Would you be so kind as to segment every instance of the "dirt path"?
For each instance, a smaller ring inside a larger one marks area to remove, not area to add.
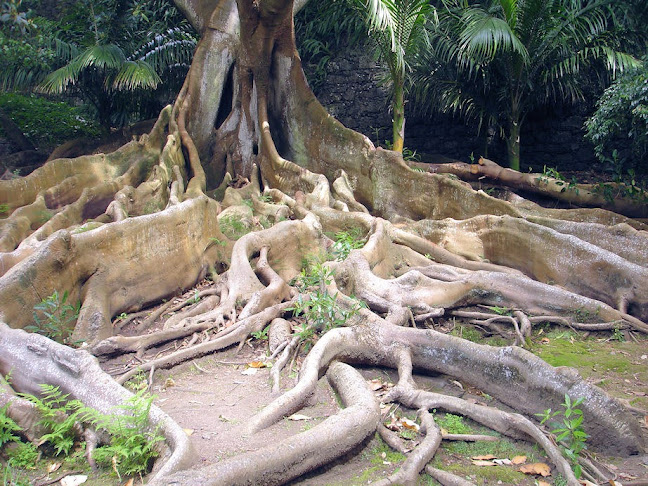
[[[298,420],[285,419],[253,437],[244,437],[243,432],[247,420],[273,399],[269,368],[250,368],[247,363],[263,360],[265,341],[254,346],[246,345],[238,355],[231,350],[188,363],[174,369],[156,372],[152,389],[157,396],[156,403],[173,417],[189,433],[196,452],[195,465],[208,464],[242,451],[249,451],[309,429],[337,411],[336,399],[324,377],[305,408],[299,412]],[[620,342],[594,337],[577,341],[574,334],[558,333],[540,334],[534,342],[535,351],[558,366],[570,362],[585,376],[632,406],[645,409],[648,401],[647,341]],[[495,442],[469,443],[458,442],[445,444],[435,459],[436,466],[461,474],[478,485],[535,485],[538,478],[521,474],[516,465],[506,464],[489,467],[475,465],[473,457],[492,456],[496,459],[509,460],[517,456],[527,456],[527,463],[547,460],[530,444],[503,438]],[[404,460],[403,456],[390,450],[379,438],[374,437],[357,450],[330,466],[292,483],[303,485],[339,485],[368,484],[389,474]],[[464,397],[482,403],[494,404],[493,400],[476,389],[469,389],[448,377],[417,376],[416,380],[423,388]],[[625,459],[597,457],[598,461],[617,474],[620,481],[648,478],[648,455]],[[373,368],[360,370],[374,388],[394,382],[396,378],[394,372]],[[449,432],[487,432],[468,420],[436,414],[437,419],[442,426],[467,429]],[[296,379],[296,372],[284,372],[282,379],[282,391],[292,387]],[[385,408],[388,423],[388,411],[394,416],[415,418],[415,411]],[[413,439],[404,441],[413,446],[421,436],[405,431],[400,436]],[[420,484],[438,484],[428,476],[422,476]],[[559,477],[543,478],[550,484],[561,485]],[[378,396],[385,389],[377,389]]]

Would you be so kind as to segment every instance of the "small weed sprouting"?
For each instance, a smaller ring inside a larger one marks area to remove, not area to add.
[[[80,309],[80,302],[74,306],[68,303],[68,293],[66,290],[60,298],[58,291],[54,291],[51,295],[44,299],[38,304],[34,306],[34,311],[33,315],[35,324],[26,326],[26,330],[44,335],[58,342],[64,343],[69,335],[71,324],[75,322],[78,317]]]
[[[256,339],[263,340],[267,340],[268,338],[268,334],[270,326],[269,325],[264,328],[264,329],[260,331],[252,332],[250,335]]]
[[[3,204],[0,204],[0,216],[8,214],[10,210],[10,208],[9,204],[5,203],[1,203]]]
[[[225,215],[219,220],[219,224],[224,235],[233,240],[238,240],[242,236],[246,234],[250,231],[246,224],[240,219],[234,216],[230,215]]]
[[[349,254],[353,250],[362,248],[365,244],[366,240],[362,236],[361,230],[357,228],[354,228],[348,231],[340,231],[335,234],[335,242],[331,251],[334,257],[339,261],[343,261]]]
[[[613,330],[612,339],[617,341],[620,342],[624,342],[625,340],[625,336],[623,332],[618,328],[616,328]]]
[[[561,187],[561,193],[564,193],[567,189],[574,191],[577,196],[579,194],[579,190],[577,186],[578,182],[574,177],[568,182],[563,175],[556,169],[545,165],[543,169],[543,173],[536,178],[536,182],[537,181],[546,185],[549,183],[549,179],[553,179],[557,186]]]
[[[219,246],[226,246],[226,242],[215,237],[212,237],[208,239],[210,240],[210,241]]]
[[[560,445],[561,450],[566,459],[570,462],[576,478],[580,478],[582,471],[581,467],[578,462],[578,457],[582,450],[586,449],[586,441],[588,437],[583,428],[583,421],[584,419],[582,410],[577,408],[583,401],[583,397],[573,401],[566,393],[565,400],[562,405],[565,411],[553,411],[549,408],[542,413],[535,414],[541,419],[541,424],[548,423],[552,428],[550,432],[556,436],[556,440]],[[560,421],[550,421],[558,416]]]
[[[303,342],[309,341],[319,332],[326,332],[333,328],[342,326],[364,306],[363,302],[356,299],[350,309],[344,309],[337,303],[337,293],[333,294],[329,293],[327,286],[333,281],[333,271],[320,259],[315,258],[306,260],[305,267],[297,278],[295,284],[300,291],[294,305],[288,309],[293,312],[294,316],[303,316],[305,320],[298,329],[297,334]]]
[[[511,309],[505,307],[493,306],[489,306],[488,309],[499,315],[502,315],[511,316]]]

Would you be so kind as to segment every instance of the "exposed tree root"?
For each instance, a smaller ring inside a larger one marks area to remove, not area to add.
[[[601,207],[627,216],[639,218],[648,218],[645,195],[639,194],[632,198],[633,188],[624,184],[606,183],[607,188],[591,184],[581,184],[554,177],[552,175],[535,173],[522,173],[499,165],[495,162],[481,157],[476,165],[459,162],[440,164],[411,163],[411,165],[433,173],[455,174],[465,180],[475,180],[485,178],[489,181],[508,186],[514,189],[526,191],[573,204],[577,206]]]
[[[133,352],[142,365],[128,369],[116,380],[121,384],[139,372],[169,367],[238,344],[270,325],[269,337],[274,391],[279,393],[279,374],[309,343],[315,343],[303,362],[297,386],[280,395],[247,423],[249,434],[267,427],[300,409],[325,372],[348,407],[316,427],[271,448],[236,456],[204,468],[182,471],[189,454],[186,435],[156,408],[151,411],[152,424],[160,424],[173,453],[156,471],[151,484],[280,484],[322,465],[361,443],[381,425],[377,403],[355,370],[342,362],[397,368],[400,380],[385,399],[419,410],[426,435],[399,472],[384,483],[413,483],[423,468],[443,484],[462,485],[466,480],[426,466],[442,438],[428,411],[435,408],[461,414],[499,432],[538,443],[571,486],[577,481],[553,442],[528,417],[561,404],[565,395],[581,399],[590,448],[623,455],[641,452],[646,439],[630,410],[567,368],[554,368],[518,346],[497,348],[476,344],[423,327],[442,316],[463,319],[525,345],[537,323],[548,322],[594,333],[614,329],[648,333],[648,233],[640,222],[600,209],[550,210],[520,199],[510,202],[495,199],[455,179],[411,170],[397,154],[374,147],[367,138],[343,127],[319,105],[307,85],[294,46],[290,0],[212,2],[176,1],[202,35],[192,68],[173,108],[165,108],[151,133],[111,154],[52,161],[26,178],[0,182],[0,203],[10,204],[8,217],[0,221],[0,316],[15,329],[33,325],[34,307],[56,292],[82,305],[69,342],[80,341],[98,357]],[[26,425],[34,421],[13,391],[38,392],[38,383],[51,383],[103,412],[124,400],[129,394],[103,373],[90,355],[0,324],[0,374],[13,370],[12,387],[0,393]],[[443,374],[484,391],[519,412],[510,413],[417,389],[412,370]],[[177,303],[168,303],[147,315],[134,313],[147,306],[181,294],[210,274],[215,285]],[[355,230],[363,237],[364,247],[354,242],[345,254],[331,255],[336,233]],[[326,304],[327,320],[314,324],[311,313]],[[304,280],[321,278],[310,286],[293,284],[300,275]],[[113,326],[113,318],[125,311],[132,315]],[[311,262],[330,277],[316,277]]]
[[[58,386],[61,392],[104,414],[124,413],[123,409],[117,408],[132,394],[119,385],[100,369],[95,358],[81,350],[73,350],[36,334],[28,334],[21,330],[10,329],[4,323],[0,323],[0,374],[4,376],[11,375],[11,387],[18,392],[38,395],[42,392],[38,385],[43,383]],[[156,475],[165,476],[190,464],[192,453],[188,437],[182,429],[168,416],[154,405],[150,407],[149,418],[150,426],[157,429],[163,436],[170,450],[163,463],[156,471]]]
[[[378,405],[361,375],[350,366],[340,363],[330,365],[327,375],[340,397],[345,408],[311,429],[265,448],[225,460],[215,465],[183,472],[149,483],[155,485],[228,485],[261,484],[267,485],[282,484],[331,461],[343,455],[374,433],[380,415]]]

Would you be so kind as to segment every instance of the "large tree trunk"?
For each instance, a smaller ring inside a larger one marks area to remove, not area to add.
[[[330,234],[355,228],[366,240],[364,247],[323,265],[332,272],[317,284],[318,292],[335,297],[334,315],[347,317],[343,327],[324,333],[304,361],[299,383],[250,420],[250,434],[302,406],[320,375],[327,372],[347,408],[328,423],[337,430],[355,429],[345,438],[322,426],[278,445],[203,468],[183,471],[183,451],[156,475],[155,484],[279,484],[331,460],[360,443],[379,426],[374,400],[353,371],[334,362],[365,363],[397,368],[401,381],[386,399],[421,409],[430,437],[393,482],[413,483],[438,444],[425,410],[435,407],[466,415],[502,433],[536,441],[571,485],[579,484],[554,443],[527,417],[416,390],[413,370],[442,372],[479,388],[528,416],[559,405],[566,395],[582,399],[592,448],[618,454],[642,452],[646,441],[635,418],[621,404],[571,370],[555,369],[516,345],[499,348],[477,345],[428,329],[405,328],[410,321],[424,324],[448,311],[489,320],[479,305],[508,307],[515,311],[507,320],[519,346],[529,337],[534,323],[544,320],[592,331],[620,329],[648,332],[648,239],[643,224],[604,210],[546,210],[531,204],[512,204],[475,191],[461,181],[410,169],[398,153],[375,148],[366,137],[345,128],[322,108],[308,87],[293,40],[293,3],[288,0],[176,1],[202,35],[192,66],[174,107],[165,109],[151,133],[111,154],[51,161],[27,178],[0,183],[0,202],[10,206],[0,229],[0,299],[2,319],[15,329],[33,324],[33,307],[55,291],[83,304],[70,341],[82,341],[96,357],[131,351],[145,357],[147,349],[210,329],[213,339],[142,363],[140,369],[167,367],[242,342],[272,322],[271,342],[282,341],[287,348],[277,361],[285,364],[299,339],[282,321],[299,318],[290,306],[316,298],[316,291],[289,283],[303,271],[303,261],[331,250]],[[35,348],[41,362],[68,353],[63,365],[48,374],[30,374],[17,348],[34,349],[34,336],[0,326],[2,340],[11,340],[12,349],[0,347],[0,370],[21,369],[15,391],[33,391],[36,381],[86,387],[81,399],[117,386],[106,378],[89,380],[65,362],[91,358],[40,338]],[[194,285],[208,273],[215,281],[200,306],[176,314],[162,330],[143,337],[120,336],[111,319],[123,312],[133,312]],[[313,333],[322,333],[333,324],[307,321]],[[359,311],[352,295],[368,306]],[[119,379],[122,383],[136,372],[134,368]],[[282,340],[274,333],[287,328]],[[170,432],[171,449],[178,449]]]

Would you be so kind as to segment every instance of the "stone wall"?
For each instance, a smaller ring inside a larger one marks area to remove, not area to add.
[[[379,65],[372,57],[368,49],[357,48],[350,51],[340,52],[329,62],[327,79],[316,94],[324,106],[346,126],[367,135],[374,143],[384,144],[385,140],[391,140],[391,117],[388,110],[387,90],[378,82],[384,74]],[[591,143],[584,139],[583,124],[588,114],[593,111],[594,101],[590,100],[582,105],[552,108],[532,113],[523,126],[521,137],[522,170],[532,167],[534,171],[542,171],[544,165],[556,168],[560,171],[586,170],[594,165],[598,167]],[[478,136],[476,125],[466,125],[462,120],[448,115],[436,114],[429,116],[415,116],[410,105],[405,130],[405,146],[423,155],[424,160],[438,160],[441,156],[466,161],[484,155],[506,166],[506,150],[504,142],[495,135],[487,148],[487,134],[484,129]]]

